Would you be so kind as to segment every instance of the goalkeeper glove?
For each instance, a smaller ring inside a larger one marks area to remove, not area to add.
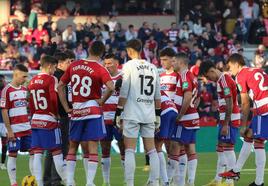
[[[155,127],[157,130],[160,126],[161,122],[161,116],[160,118],[161,113],[161,109],[155,109],[156,120],[155,123]]]
[[[123,110],[123,107],[117,107],[116,110],[114,121],[114,125],[118,128],[120,129],[121,127],[120,121],[121,119],[121,114]]]

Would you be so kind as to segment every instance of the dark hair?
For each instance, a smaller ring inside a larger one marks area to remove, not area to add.
[[[246,64],[244,59],[243,56],[237,53],[233,54],[227,59],[227,64],[230,63],[237,63],[242,66],[244,66]]]
[[[186,53],[180,52],[181,53],[177,53],[175,56],[175,58],[183,61],[185,65],[186,64],[189,64],[190,61]]]
[[[214,63],[212,61],[206,60],[208,61],[205,61],[200,64],[199,71],[199,75],[202,76],[206,74],[209,70],[211,68],[216,68]]]
[[[56,53],[55,53],[53,57],[57,60],[59,61],[57,62],[62,62],[68,59],[69,59],[67,54],[63,52],[58,52]]]
[[[104,44],[100,41],[94,41],[89,49],[89,54],[94,56],[98,56],[100,57],[104,54],[105,48]]]
[[[40,59],[40,63],[41,67],[44,67],[48,65],[56,65],[58,63],[57,59],[49,55],[45,55]]]
[[[112,59],[110,58],[115,59],[116,58],[115,54],[111,53],[107,53],[109,54],[105,55],[104,59]]]
[[[63,52],[67,55],[68,59],[75,59],[75,54],[72,50],[68,49]]]
[[[28,69],[25,65],[21,64],[17,64],[14,68],[14,72],[16,70],[24,72],[28,72]]]
[[[176,54],[176,53],[172,48],[166,47],[168,48],[164,48],[164,49],[160,51],[160,57],[166,56],[170,57],[174,57]]]
[[[141,52],[142,48],[142,42],[140,40],[136,39],[131,39],[133,40],[129,40],[126,45],[126,48],[130,48],[136,51],[137,52]]]
[[[131,24],[127,27],[130,29],[130,28],[134,28],[134,25]]]
[[[0,75],[0,79],[5,79],[5,76],[1,74]]]

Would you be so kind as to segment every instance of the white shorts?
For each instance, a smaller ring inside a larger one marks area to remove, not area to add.
[[[148,138],[154,138],[155,128],[155,124],[153,123],[138,123],[134,121],[130,120],[123,120],[123,135],[129,138],[138,138],[138,135],[140,131],[141,137]]]
[[[7,137],[7,130],[4,123],[0,123],[0,137]]]

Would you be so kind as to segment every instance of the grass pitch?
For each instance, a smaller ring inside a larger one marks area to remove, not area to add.
[[[196,186],[201,186],[209,182],[215,176],[216,162],[217,158],[216,153],[198,153],[198,164],[196,180]],[[250,183],[255,180],[255,166],[254,153],[252,153],[245,166],[241,174],[241,178],[238,182],[234,182],[236,186],[246,186]],[[119,186],[123,185],[123,172],[121,168],[120,159],[119,155],[112,156],[111,179],[111,186]],[[144,172],[142,171],[145,160],[144,155],[140,154],[136,156],[136,161],[135,184],[137,186],[144,186],[148,177],[148,172]],[[29,174],[28,165],[28,160],[27,156],[20,156],[17,161],[17,178],[19,186],[21,181],[24,176]],[[85,177],[82,161],[78,159],[76,169],[75,179],[77,183],[77,186],[84,186],[86,182]],[[6,171],[0,170],[0,186],[9,186],[8,176]],[[101,167],[99,164],[98,171],[95,180],[96,186],[102,186],[102,180]],[[268,183],[268,169],[266,169],[265,176],[265,182]]]

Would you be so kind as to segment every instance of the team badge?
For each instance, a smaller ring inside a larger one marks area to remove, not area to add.
[[[183,82],[182,87],[183,89],[187,89],[189,86],[188,82]]]
[[[238,86],[238,90],[241,92],[242,91],[242,87],[239,83],[237,86]]]
[[[229,95],[230,93],[230,88],[226,87],[225,89],[224,87],[224,95]]]

